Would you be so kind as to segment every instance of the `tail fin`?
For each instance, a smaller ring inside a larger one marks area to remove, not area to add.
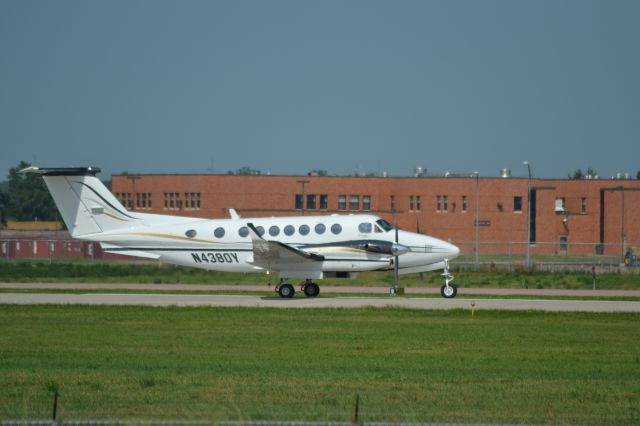
[[[85,235],[111,231],[124,228],[142,222],[142,218],[128,212],[95,175],[101,171],[97,168],[45,168],[29,167],[21,172],[41,174],[59,210],[68,229],[73,237],[81,237]]]

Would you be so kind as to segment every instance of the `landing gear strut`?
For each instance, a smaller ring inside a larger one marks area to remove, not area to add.
[[[295,295],[295,290],[293,286],[289,284],[287,279],[286,278],[282,278],[279,285],[275,289],[278,294],[283,298],[291,298]]]
[[[454,298],[457,294],[457,286],[451,282],[454,280],[453,275],[449,273],[448,259],[444,259],[444,264],[445,264],[443,273],[441,274],[445,279],[445,284],[441,288],[441,295],[445,298]]]

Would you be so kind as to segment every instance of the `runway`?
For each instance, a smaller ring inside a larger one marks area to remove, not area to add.
[[[478,312],[486,310],[569,312],[617,312],[640,313],[640,302],[628,301],[560,300],[510,299],[492,299],[488,298],[472,299],[409,298],[401,297],[330,297],[282,299],[276,296],[262,296],[167,294],[114,294],[96,293],[74,294],[18,293],[0,293],[0,304],[70,304],[93,305],[135,305],[159,307],[176,306],[180,307],[199,306],[222,307],[284,308],[293,309],[336,308],[392,307],[421,310],[434,310],[471,309],[473,303]]]

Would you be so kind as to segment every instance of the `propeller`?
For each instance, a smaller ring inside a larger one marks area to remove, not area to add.
[[[398,253],[397,251],[394,257],[394,278],[393,285],[394,295],[397,294],[397,291],[399,287],[399,277],[398,279],[399,271],[399,258]],[[399,245],[398,236],[398,228],[396,223],[395,230],[395,245],[397,246]]]

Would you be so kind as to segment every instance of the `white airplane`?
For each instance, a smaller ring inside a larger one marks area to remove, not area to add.
[[[143,213],[127,210],[102,183],[95,175],[101,171],[97,168],[48,168],[28,167],[22,172],[42,175],[72,237],[101,244],[105,252],[154,259],[169,263],[211,270],[235,272],[277,272],[281,278],[276,290],[282,298],[293,297],[295,291],[288,279],[304,279],[301,290],[309,297],[317,297],[321,288],[312,280],[330,277],[348,278],[362,271],[394,270],[400,274],[444,270],[445,283],[440,290],[445,299],[456,297],[457,289],[448,270],[448,260],[459,256],[459,249],[450,243],[425,235],[398,230],[382,218],[372,215],[338,215],[259,218],[240,218],[234,210],[230,209],[231,218],[215,220]]]

